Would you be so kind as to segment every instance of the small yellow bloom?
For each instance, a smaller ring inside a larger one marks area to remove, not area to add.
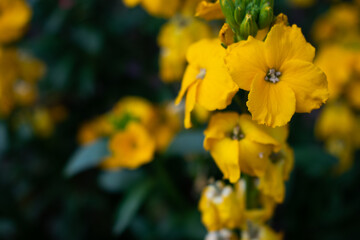
[[[166,0],[123,0],[124,4],[128,7],[134,7],[139,4],[151,15],[158,17],[170,18],[171,17],[175,14],[178,9],[180,5],[180,0],[170,0],[172,1]]]
[[[181,15],[177,15],[162,27],[158,39],[158,44],[160,47],[160,58],[159,62],[161,79],[165,82],[169,82],[180,81],[184,73],[186,65],[186,52],[190,45],[199,40],[212,37],[210,28],[207,24],[192,17],[188,17]]]
[[[24,32],[25,28],[29,21],[31,17],[31,9],[24,0],[0,0],[0,13],[1,11],[0,20],[0,43],[7,43],[15,40],[19,38]]]
[[[220,3],[219,0],[218,0],[215,2],[214,3],[206,0],[200,2],[196,10],[196,12],[195,16],[208,20],[224,19],[225,17],[221,9]]]
[[[190,46],[190,47],[187,53],[187,60],[189,64],[185,72],[180,91],[176,100],[176,104],[179,104],[186,92],[185,115],[184,124],[186,128],[191,128],[191,115],[196,103],[210,111],[218,109],[223,109],[227,107],[238,90],[238,86],[233,82],[228,72],[224,63],[224,58],[226,51],[221,45],[219,39],[213,40],[202,40]]]
[[[355,79],[351,81],[350,81],[346,87],[345,90],[345,94],[348,101],[351,105],[353,107],[358,110],[360,110],[360,79]]]
[[[315,61],[315,64],[322,69],[327,76],[328,85],[329,93],[329,98],[333,99],[338,97],[342,92],[346,83],[350,80],[350,78],[354,71],[354,66],[355,60],[353,52],[338,44],[332,45],[326,45],[321,48],[319,52]],[[341,59],[341,61],[338,60]]]
[[[264,175],[269,163],[268,157],[274,149],[280,147],[280,143],[264,131],[263,131],[259,125],[252,121],[250,116],[246,114],[240,115],[232,112],[230,113],[217,113],[212,116],[210,120],[209,125],[205,132],[204,148],[210,152],[216,163],[224,175],[224,178],[229,180],[233,183],[239,180],[241,171],[253,176],[264,176]]]
[[[115,127],[111,124],[107,115],[103,115],[103,116],[98,117],[93,120],[89,122],[84,124],[80,129],[78,133],[78,142],[82,145],[90,144],[96,140],[101,137],[108,136],[109,136],[115,132]]]
[[[146,129],[141,124],[134,122],[130,122],[126,127],[126,129],[117,133],[110,139],[109,146],[112,155],[106,158],[101,164],[102,167],[108,169],[124,168],[133,169],[137,168],[153,160],[155,149],[155,142]]]
[[[134,120],[141,122],[146,128],[150,129],[154,129],[156,122],[157,117],[155,107],[148,101],[140,97],[129,96],[121,99],[114,107],[108,116],[109,120],[115,123],[119,120],[121,120],[126,114]]]
[[[295,112],[309,112],[320,107],[328,99],[328,88],[325,74],[317,67],[312,62],[315,55],[315,49],[306,41],[299,28],[295,25],[288,27],[283,24],[278,24],[273,26],[264,42],[257,40],[250,36],[247,41],[243,41],[229,46],[227,55],[225,61],[233,80],[243,89],[250,92],[247,104],[249,110],[252,114],[252,118],[260,124],[264,124],[271,127],[282,126],[288,123]]]

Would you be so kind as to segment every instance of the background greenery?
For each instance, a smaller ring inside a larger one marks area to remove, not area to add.
[[[182,133],[165,156],[157,156],[154,161],[138,170],[106,173],[96,168],[84,165],[81,172],[65,170],[70,159],[79,147],[76,140],[76,133],[82,123],[110,109],[122,96],[135,95],[144,97],[154,102],[173,99],[176,95],[178,86],[164,85],[158,77],[158,48],[155,39],[164,20],[151,17],[140,8],[126,9],[120,0],[70,0],[66,1],[32,0],[33,17],[27,34],[18,44],[46,63],[48,72],[39,85],[42,101],[61,103],[68,109],[68,119],[57,126],[52,138],[44,139],[34,137],[26,128],[14,129],[10,118],[0,121],[0,239],[117,239],[202,239],[206,232],[200,221],[200,215],[197,210],[199,196],[196,184],[200,176],[213,176],[220,180],[221,175],[211,159],[202,149],[202,131]],[[295,116],[291,124],[290,144],[295,148],[296,166],[287,185],[287,195],[285,203],[279,207],[271,224],[276,230],[285,232],[285,239],[324,239],[328,240],[347,239],[357,239],[360,222],[360,163],[356,159],[353,169],[339,177],[332,175],[331,170],[337,161],[322,150],[322,145],[313,138],[313,127],[318,111],[310,115],[304,114]],[[287,14],[291,23],[298,23],[308,38],[313,21],[330,6],[327,1],[319,1],[312,9],[302,10],[291,8],[283,1],[276,1],[276,11]],[[197,144],[184,145],[182,139],[190,140]]]

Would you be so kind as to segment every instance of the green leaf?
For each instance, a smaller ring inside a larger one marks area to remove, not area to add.
[[[133,187],[126,195],[123,200],[120,204],[117,211],[115,224],[113,230],[114,234],[119,235],[123,233],[123,232],[128,226],[140,208],[143,202],[145,201],[146,197],[154,185],[153,181],[149,180],[146,180]]]
[[[96,166],[102,161],[105,156],[109,155],[108,144],[108,140],[106,139],[100,139],[92,144],[82,147],[75,152],[75,153],[71,158],[65,170],[65,174],[67,177],[71,177],[77,174],[78,173]]]
[[[203,147],[204,136],[203,131],[197,130],[187,130],[189,131],[185,131],[181,132],[174,138],[167,151],[167,153],[174,154],[186,155],[187,154],[201,154],[205,153],[205,151]]]

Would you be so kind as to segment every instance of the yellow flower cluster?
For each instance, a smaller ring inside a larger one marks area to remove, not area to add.
[[[359,5],[347,3],[334,5],[334,6],[315,23],[313,31],[315,40],[319,42],[320,48],[318,56],[315,62],[328,76],[329,96],[330,101],[324,108],[317,121],[315,131],[317,138],[323,141],[328,152],[339,159],[339,163],[335,170],[338,173],[342,173],[348,170],[352,166],[355,151],[360,148],[360,140],[358,133],[360,126],[360,116],[358,112],[360,109],[360,52],[358,47],[360,43],[359,21],[360,13]]]
[[[202,214],[202,221],[209,231],[206,239],[281,239],[282,235],[276,233],[264,224],[271,218],[276,204],[284,202],[285,193],[285,182],[289,177],[294,164],[294,153],[287,143],[288,131],[288,124],[295,112],[308,113],[319,108],[327,101],[329,94],[327,78],[323,71],[313,63],[315,55],[315,48],[307,42],[300,29],[297,25],[289,26],[287,16],[281,13],[276,18],[273,14],[274,1],[246,1],[220,0],[218,1],[201,1],[198,5],[195,15],[206,20],[227,20],[219,32],[219,38],[206,38],[185,46],[187,66],[183,76],[181,88],[175,102],[179,105],[185,97],[185,111],[184,124],[187,129],[193,127],[192,116],[198,106],[210,112],[227,109],[231,104],[230,111],[215,112],[211,115],[208,126],[205,131],[204,148],[208,150],[226,179],[230,184],[218,181],[205,188],[200,199],[199,208]],[[174,35],[169,32],[160,37],[169,38]],[[241,109],[241,113],[235,112],[234,109]],[[241,230],[241,237],[236,233]],[[204,32],[201,28],[197,32]]]
[[[109,150],[111,155],[106,157],[100,165],[107,169],[125,168],[134,169],[153,160],[154,155],[156,151],[162,152],[166,150],[172,139],[179,129],[180,125],[179,115],[175,106],[169,104],[167,105],[155,106],[146,100],[138,97],[130,97],[122,98],[111,111],[83,125],[78,134],[78,139],[81,144],[89,144],[100,138],[104,137],[109,138]]]

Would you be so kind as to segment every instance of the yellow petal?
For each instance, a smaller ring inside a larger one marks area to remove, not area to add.
[[[225,179],[229,179],[230,182],[235,183],[240,177],[240,171],[238,151],[238,141],[225,138],[221,140],[214,140],[217,141],[213,143],[212,146],[211,154],[215,161],[217,165],[223,173]]]
[[[264,42],[257,40],[250,36],[247,41],[241,41],[237,43],[233,44],[228,47],[228,53],[225,58],[225,62],[231,76],[233,80],[237,83],[240,88],[245,90],[250,91],[252,81],[259,72],[264,72],[265,75],[269,69],[266,63],[264,52],[265,54]]]
[[[191,65],[188,65],[184,74],[184,76],[182,82],[180,91],[175,101],[176,104],[179,104],[181,101],[184,95],[188,89],[190,85],[192,85],[197,79],[196,77],[199,71],[197,68]]]
[[[218,0],[214,3],[206,1],[201,1],[197,7],[195,16],[198,17],[202,18],[206,20],[224,19],[224,16],[221,9],[220,5],[219,0]]]
[[[186,97],[185,109],[185,113],[184,124],[185,128],[190,128],[192,127],[191,118],[191,113],[195,106],[196,100],[196,94],[198,86],[200,80],[198,80],[189,87]]]
[[[227,107],[231,103],[232,99],[238,90],[238,86],[233,82],[224,65],[216,66],[215,65],[207,68],[205,78],[199,82],[199,86],[197,96],[197,102],[208,110],[212,111],[218,109],[223,109]]]
[[[234,127],[238,124],[239,115],[237,113],[233,112],[226,112],[222,113],[215,113],[211,118],[208,127],[204,132],[205,136],[204,145],[205,150],[209,150],[211,146],[210,145],[208,141],[210,139],[220,139],[225,138],[228,133],[232,132]]]
[[[296,103],[295,95],[291,88],[287,86],[287,84],[281,81],[277,83],[271,83],[264,80],[265,75],[258,75],[253,82],[249,95],[249,99],[247,103],[248,108],[252,115],[253,120],[257,121],[260,124],[264,124],[271,127],[284,126],[289,122],[295,111],[295,107]]]
[[[271,29],[265,41],[265,45],[268,65],[275,69],[279,69],[283,63],[287,60],[293,59],[297,59],[312,62],[315,55],[315,49],[307,42],[302,33],[300,28],[295,25],[291,27],[286,26],[283,24],[275,24]]]
[[[280,80],[288,85],[292,89],[295,94],[296,100],[296,112],[310,112],[315,109],[318,109],[327,100],[329,95],[328,90],[326,76],[320,69],[310,62],[307,62],[299,60],[292,60],[284,63],[280,70],[282,73]]]
[[[273,148],[271,145],[266,145],[257,143],[250,140],[245,137],[243,140],[238,141],[239,151],[239,158],[241,170],[245,173],[250,175],[259,177],[264,175],[268,165],[269,161],[268,157],[271,152]]]
[[[280,143],[276,140],[263,129],[261,125],[259,125],[253,121],[251,120],[251,116],[247,114],[242,114],[239,120],[239,124],[246,138],[252,141],[263,144],[270,144],[276,146],[280,145]]]
[[[263,194],[274,198],[275,201],[279,203],[283,202],[285,193],[285,187],[283,178],[283,174],[284,162],[280,162],[276,164],[270,163],[267,170],[266,171],[265,175],[261,178],[260,177],[259,189]]]

